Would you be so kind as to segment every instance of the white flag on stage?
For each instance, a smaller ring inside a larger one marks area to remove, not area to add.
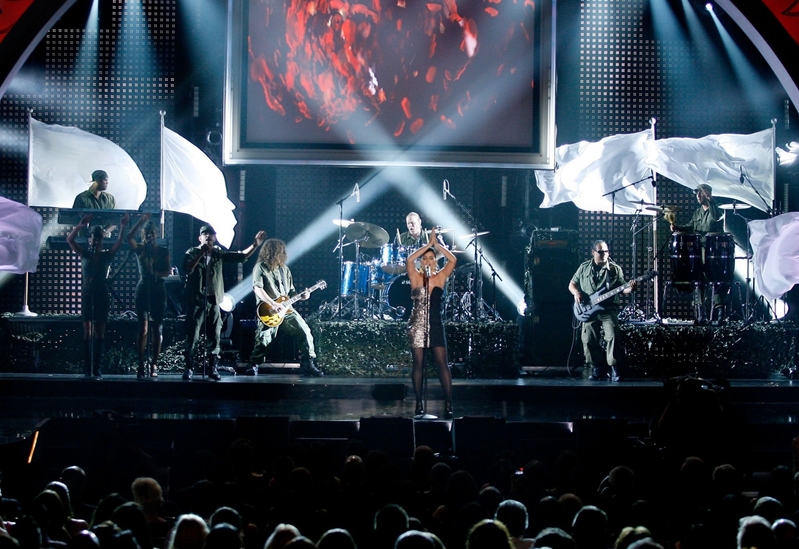
[[[71,208],[77,195],[88,189],[92,172],[99,169],[107,171],[109,177],[108,192],[114,196],[117,209],[137,210],[146,197],[147,188],[144,178],[135,162],[122,148],[109,140],[73,127],[46,124],[31,118],[29,130],[31,135],[30,160],[31,164],[28,195],[28,204],[32,206]]]
[[[540,207],[547,208],[566,202],[574,202],[577,207],[584,210],[633,214],[637,210],[642,210],[642,203],[654,203],[651,180],[646,177],[651,174],[646,163],[646,150],[643,144],[651,138],[652,132],[648,130],[642,132],[609,136],[597,142],[583,142],[557,147],[555,156],[557,168],[553,171],[535,170],[537,187],[546,195]],[[602,196],[610,191],[619,189],[636,181],[640,182],[616,193],[614,208],[612,195]],[[643,210],[649,215],[655,212]]]
[[[36,272],[41,245],[42,217],[39,213],[26,206],[15,201],[0,197],[0,272],[4,272],[20,274]]]
[[[233,240],[235,233],[234,229],[237,222],[233,212],[235,205],[228,199],[226,185],[223,173],[203,151],[175,132],[163,126],[162,145],[162,209],[189,214],[198,219],[212,225],[217,233],[217,242],[228,248]]]
[[[647,164],[656,172],[694,190],[700,182],[712,186],[714,197],[725,197],[743,202],[764,211],[771,206],[773,199],[774,154],[772,142],[772,129],[750,134],[727,134],[711,135],[700,138],[674,138],[660,139],[647,144],[648,153]]]
[[[790,212],[765,220],[755,220],[748,223],[751,232],[750,237],[750,243],[752,247],[756,286],[762,295],[771,300],[778,298],[799,282],[799,212]]]

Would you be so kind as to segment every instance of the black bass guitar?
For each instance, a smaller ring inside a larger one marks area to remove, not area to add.
[[[622,292],[626,289],[630,287],[633,281],[631,281],[623,285],[603,293],[601,290],[591,295],[588,303],[574,303],[573,308],[574,316],[581,322],[586,322],[592,319],[598,313],[606,308],[600,304],[610,298]],[[657,276],[657,272],[653,270],[633,280],[637,283],[649,280]]]

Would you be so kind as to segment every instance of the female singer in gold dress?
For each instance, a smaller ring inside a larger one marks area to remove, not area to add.
[[[455,256],[445,247],[437,242],[436,229],[432,229],[429,242],[412,253],[406,261],[406,268],[411,286],[412,310],[408,325],[408,336],[413,362],[412,381],[416,399],[415,416],[425,416],[425,404],[423,400],[424,362],[426,349],[431,350],[438,369],[440,383],[445,397],[445,419],[451,419],[453,415],[452,406],[452,390],[451,373],[448,366],[446,340],[441,312],[441,304],[444,287],[449,276],[453,273],[457,261]],[[439,270],[435,248],[448,260],[443,268]],[[416,259],[420,259],[420,269],[416,267]]]

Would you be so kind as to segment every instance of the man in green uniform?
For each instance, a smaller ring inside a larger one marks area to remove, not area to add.
[[[610,379],[615,382],[622,381],[617,369],[618,359],[622,354],[619,342],[620,333],[618,320],[619,296],[616,295],[600,303],[602,309],[596,311],[588,320],[582,323],[581,337],[587,365],[591,367],[590,379],[594,381]],[[609,258],[609,249],[606,241],[598,240],[591,245],[592,259],[581,264],[569,283],[569,290],[577,304],[584,304],[590,302],[590,296],[595,293],[608,291],[625,284],[622,268]],[[604,331],[606,346],[605,356],[603,358],[600,343],[600,328]],[[629,294],[636,288],[634,279],[622,293]]]

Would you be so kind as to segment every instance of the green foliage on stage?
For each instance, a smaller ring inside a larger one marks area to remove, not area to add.
[[[406,335],[407,323],[392,321],[347,321],[343,322],[311,322],[311,328],[315,338],[319,363],[328,375],[348,375],[370,377],[408,376],[411,366],[411,357]],[[449,362],[453,365],[453,376],[483,378],[516,377],[518,365],[518,326],[513,323],[446,323]],[[427,364],[431,376],[437,376],[434,365],[429,360]]]
[[[752,323],[730,322],[720,327],[684,325],[622,325],[625,341],[628,377],[670,377],[695,372],[704,377],[718,377],[748,379],[764,378],[793,366],[797,352],[797,326],[791,322]]]

